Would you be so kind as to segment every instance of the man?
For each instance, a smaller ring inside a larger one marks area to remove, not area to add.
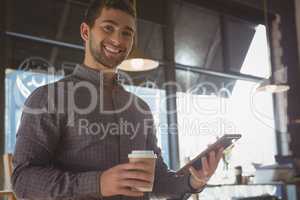
[[[152,116],[148,107],[143,101],[132,94],[125,91],[116,81],[116,68],[128,55],[132,48],[136,30],[135,17],[131,2],[124,0],[97,0],[92,3],[81,26],[81,35],[85,45],[85,56],[83,64],[76,67],[73,74],[55,83],[38,88],[26,101],[17,138],[14,160],[14,170],[12,178],[13,189],[19,198],[26,199],[148,199],[152,194],[161,197],[179,198],[187,193],[198,192],[202,190],[210,176],[214,173],[222,154],[222,148],[217,153],[213,152],[206,158],[202,160],[203,170],[197,171],[191,167],[189,176],[177,176],[172,172],[168,170],[162,159],[160,150],[157,146]],[[150,194],[132,190],[132,188],[151,185],[151,176],[145,171],[149,167],[143,163],[128,163],[127,155],[133,150],[153,150],[158,156],[156,167],[153,192]]]

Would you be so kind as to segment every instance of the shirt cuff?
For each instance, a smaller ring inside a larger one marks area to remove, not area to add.
[[[80,173],[78,177],[78,188],[77,192],[78,192],[80,196],[91,196],[99,198],[103,199],[102,198],[100,182],[101,172],[96,172],[92,171],[94,172],[88,172]]]

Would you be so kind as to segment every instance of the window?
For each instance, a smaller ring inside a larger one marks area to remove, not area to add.
[[[163,90],[152,88],[143,87],[127,85],[124,85],[125,89],[130,92],[131,92],[139,97],[147,103],[150,108],[151,111],[155,122],[156,130],[156,134],[158,141],[158,146],[160,146],[162,151],[162,155],[166,164],[169,164],[168,138],[167,126],[166,109],[166,104],[165,100],[166,98],[165,91]]]
[[[61,78],[61,76],[43,74],[41,73],[37,73],[28,71],[14,70],[6,69],[5,88],[5,95],[6,99],[5,100],[5,153],[13,153],[15,145],[16,139],[16,133],[18,129],[21,117],[22,111],[22,107],[26,99],[36,88],[41,86],[55,81]]]
[[[218,81],[214,81],[213,77],[205,75],[198,75],[200,81],[191,86],[188,92],[179,92],[177,100],[178,110],[179,142],[181,166],[185,163],[187,158],[192,158],[205,149],[207,145],[214,142],[217,138],[224,134],[242,134],[242,137],[231,151],[227,153],[226,161],[221,163],[214,177],[211,179],[211,183],[234,183],[234,173],[233,168],[236,166],[242,166],[244,174],[253,174],[254,170],[253,163],[266,165],[275,163],[274,156],[277,154],[274,121],[274,104],[272,94],[256,92],[257,83],[253,82],[237,80],[233,82],[227,79],[214,77]],[[270,73],[270,65],[268,55],[266,32],[264,26],[258,26],[242,65],[241,72],[247,74],[255,74],[258,76],[267,77]],[[223,87],[215,86],[221,82],[224,82]],[[208,87],[212,92],[206,93]],[[226,88],[226,82],[229,87]],[[225,97],[222,93],[226,93]]]

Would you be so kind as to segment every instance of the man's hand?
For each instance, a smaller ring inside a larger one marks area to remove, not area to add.
[[[144,163],[140,163],[136,162],[138,163],[133,163],[121,164],[107,170],[103,172],[100,179],[101,191],[102,196],[107,197],[111,196],[120,195],[136,197],[143,196],[144,194],[143,192],[133,191],[132,188],[139,187],[149,187],[152,183],[152,176],[146,171],[150,171],[148,166]]]
[[[217,153],[214,151],[210,152],[208,156],[208,159],[207,157],[203,157],[201,161],[202,161],[202,169],[198,171],[195,168],[191,167],[189,168],[191,174],[190,179],[190,181],[189,179],[191,185],[195,190],[199,190],[204,186],[205,186],[208,181],[212,175],[213,175],[217,167],[219,162],[222,157],[224,149],[222,148],[220,149],[219,149]]]

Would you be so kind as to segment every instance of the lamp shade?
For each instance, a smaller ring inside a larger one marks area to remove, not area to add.
[[[119,70],[133,72],[139,72],[152,70],[158,67],[159,66],[159,62],[148,58],[136,47],[138,39],[137,34],[136,35],[134,39],[135,39],[135,45],[133,49],[126,60],[123,61],[118,67]],[[137,17],[137,2],[136,0],[132,0],[133,7],[136,15]]]
[[[159,62],[151,59],[146,58],[146,57],[139,49],[135,48],[134,48],[132,52],[130,54],[127,59],[122,62],[118,67],[119,70],[134,72],[145,71],[152,70],[158,67],[159,66]]]
[[[260,84],[256,89],[256,91],[261,92],[278,93],[280,93],[288,91],[290,88],[290,86],[286,84],[282,83],[275,83],[271,82],[268,80],[269,81],[265,81]]]

